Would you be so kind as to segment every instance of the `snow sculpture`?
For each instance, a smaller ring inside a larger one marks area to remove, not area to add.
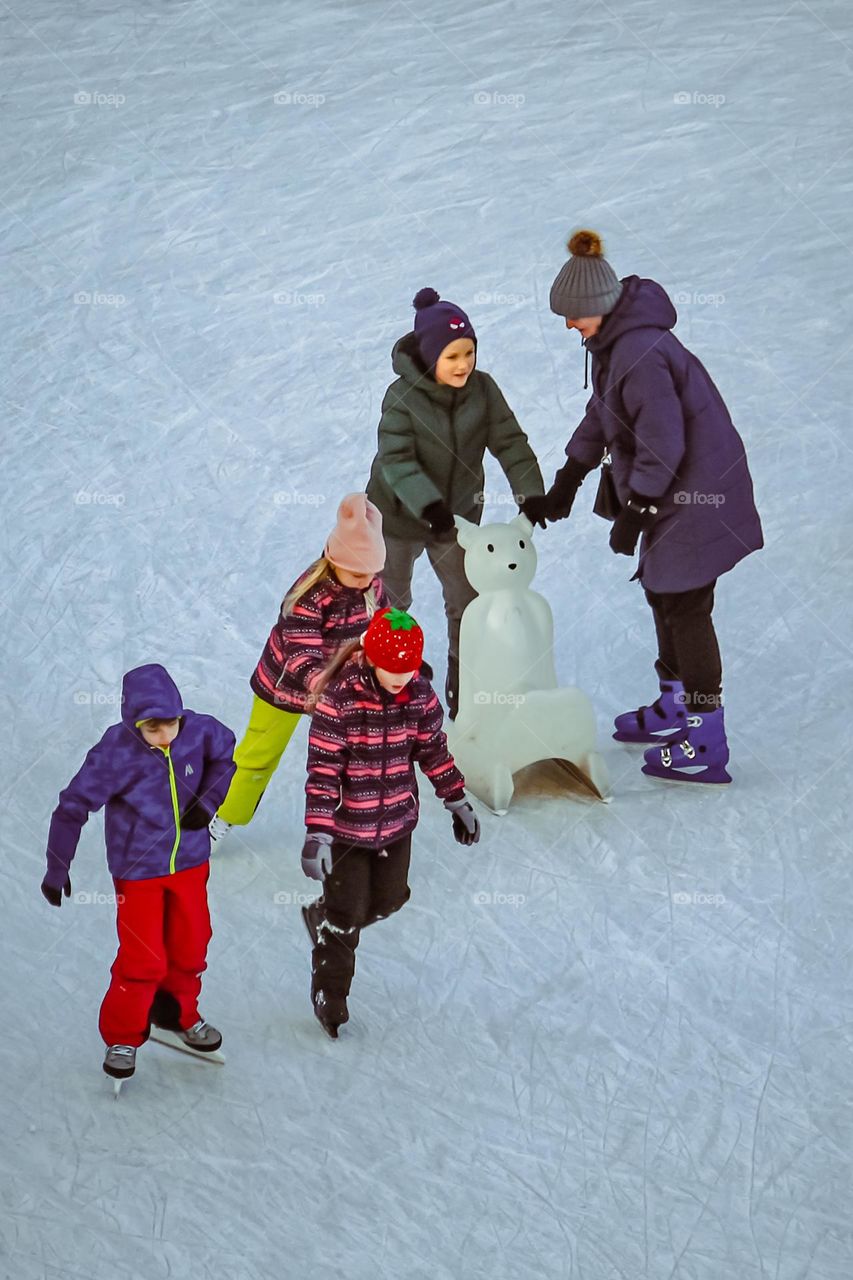
[[[553,658],[553,616],[545,597],[530,589],[537,563],[530,522],[521,514],[507,524],[476,525],[456,515],[457,539],[465,553],[464,568],[470,583],[479,593],[463,613],[460,634],[460,683],[457,718],[447,726],[449,744],[471,792],[500,816],[507,812],[514,790],[513,774],[529,764],[552,759],[603,799],[609,786],[606,768],[596,749],[595,718],[589,699],[578,688],[558,688]]]

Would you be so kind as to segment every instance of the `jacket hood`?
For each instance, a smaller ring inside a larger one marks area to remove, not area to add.
[[[173,719],[184,715],[181,696],[175,682],[161,664],[146,664],[128,672],[123,676],[121,718],[126,727],[136,732],[137,721],[150,718]]]
[[[417,338],[413,330],[396,341],[392,350],[392,366],[396,375],[412,386],[425,393],[432,399],[444,404],[459,403],[472,388],[477,370],[476,365],[464,387],[458,389],[438,383],[421,358]]]
[[[624,278],[622,293],[616,306],[606,318],[598,334],[588,340],[586,344],[591,352],[598,353],[610,346],[626,332],[639,328],[651,328],[661,330],[671,330],[677,321],[677,313],[666,291],[657,282],[634,275]]]

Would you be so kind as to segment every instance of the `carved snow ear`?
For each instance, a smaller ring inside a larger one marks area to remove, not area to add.
[[[508,523],[516,527],[527,536],[530,537],[533,535],[534,527],[530,520],[522,513],[518,513],[520,514]]]
[[[461,548],[466,551],[471,548],[479,531],[479,527],[473,523],[458,515],[454,515],[454,519],[457,531],[457,541]]]

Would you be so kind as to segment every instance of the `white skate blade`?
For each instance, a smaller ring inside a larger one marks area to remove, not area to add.
[[[189,1046],[174,1032],[159,1027],[151,1026],[150,1039],[200,1060],[221,1065],[225,1063],[225,1058],[220,1049],[205,1052],[197,1050]]]
[[[113,1082],[114,1100],[117,1101],[121,1093],[122,1086],[124,1082],[124,1079],[113,1078]]]

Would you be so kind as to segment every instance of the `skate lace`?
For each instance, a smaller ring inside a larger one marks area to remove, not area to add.
[[[116,1046],[111,1046],[109,1051],[111,1057],[120,1057],[131,1058],[135,1053],[135,1047],[126,1045],[114,1045]]]
[[[193,1036],[198,1036],[204,1034],[209,1029],[209,1025],[204,1020],[200,1020],[188,1029],[185,1034]]]

